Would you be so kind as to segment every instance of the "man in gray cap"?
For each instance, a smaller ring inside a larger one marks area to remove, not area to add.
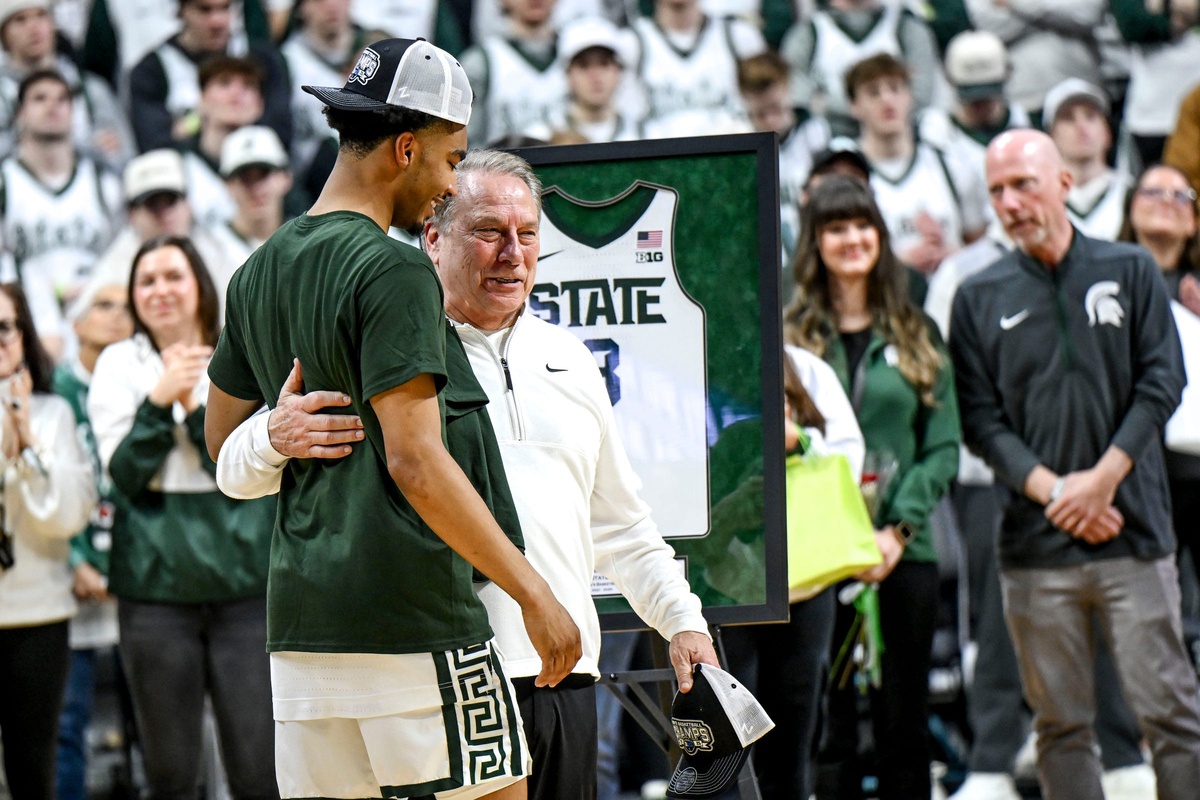
[[[460,343],[444,317],[441,286],[426,255],[387,236],[389,226],[413,230],[431,216],[438,201],[456,193],[455,166],[464,158],[472,92],[465,73],[452,56],[422,40],[387,39],[365,48],[343,88],[304,87],[327,105],[326,118],[339,135],[339,154],[331,176],[309,213],[281,227],[232,278],[227,297],[227,322],[209,369],[212,380],[206,415],[207,446],[214,460],[231,431],[266,401],[274,403],[299,358],[306,390],[345,389],[347,411],[361,419],[363,442],[343,459],[294,459],[285,468],[273,545],[268,601],[268,648],[271,652],[279,788],[283,798],[327,797],[523,798],[530,761],[510,680],[505,676],[483,605],[472,590],[473,566],[516,601],[542,665],[537,685],[555,685],[568,676],[581,654],[580,632],[547,584],[520,554],[520,528],[481,390]]]

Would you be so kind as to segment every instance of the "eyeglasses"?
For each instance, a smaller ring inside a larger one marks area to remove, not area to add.
[[[0,320],[0,344],[5,345],[13,344],[20,337],[22,332],[15,319]]]
[[[1197,195],[1195,191],[1191,189],[1177,190],[1170,190],[1159,188],[1139,188],[1136,193],[1145,198],[1153,200],[1173,202],[1182,205],[1186,205],[1194,203],[1197,199]]]

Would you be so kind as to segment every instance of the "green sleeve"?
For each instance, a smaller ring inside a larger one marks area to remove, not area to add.
[[[419,261],[400,261],[384,268],[375,278],[364,285],[356,297],[353,329],[360,360],[363,400],[367,401],[381,393],[403,385],[421,374],[433,374],[439,390],[445,385],[447,373],[446,352],[445,315],[440,287],[430,265]]]
[[[949,357],[944,348],[938,347],[943,359],[943,365],[934,388],[935,407],[921,405],[918,421],[916,450],[913,463],[902,477],[891,501],[887,522],[905,521],[924,529],[930,514],[947,490],[957,474],[961,433],[953,371]]]
[[[90,540],[86,527],[84,531],[74,536],[70,541],[70,547],[68,559],[68,566],[73,570],[82,563],[89,562],[92,551]]]
[[[118,70],[118,41],[107,8],[107,0],[94,0],[91,10],[81,56],[84,69],[105,78],[110,84],[115,85],[115,80]]]
[[[215,478],[216,474],[216,463],[209,457],[205,435],[205,416],[206,406],[202,405],[186,416],[184,424],[188,437],[199,453],[202,467]]]
[[[175,425],[172,408],[158,406],[147,399],[137,409],[131,431],[116,448],[109,464],[109,473],[115,487],[127,497],[135,497],[144,491],[175,445]]]
[[[269,25],[264,5],[260,0],[243,0],[243,10],[244,24],[248,39],[252,42],[259,42],[274,46],[270,36]]]
[[[238,333],[240,317],[236,310],[237,302],[236,275],[227,293],[225,322],[208,369],[210,380],[223,391],[240,399],[254,401],[263,400],[259,386],[249,363],[244,346]]]
[[[1111,13],[1124,40],[1131,43],[1153,43],[1171,41],[1172,35],[1169,14],[1151,12],[1146,9],[1144,0],[1110,0],[1109,5]]]

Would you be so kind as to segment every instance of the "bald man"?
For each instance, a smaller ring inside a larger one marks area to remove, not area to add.
[[[1093,652],[1097,635],[1103,635],[1113,651],[1124,693],[1149,744],[1161,800],[1195,799],[1200,782],[1200,717],[1196,706],[1197,679],[1182,641],[1179,594],[1162,445],[1162,427],[1179,402],[1184,380],[1179,341],[1156,265],[1141,247],[1088,239],[1072,226],[1064,204],[1072,182],[1051,139],[1040,131],[1020,130],[1000,134],[987,149],[986,168],[992,205],[1016,249],[960,287],[953,305],[950,344],[955,370],[965,440],[986,459],[1015,495],[1005,515],[999,545],[1005,614],[1018,656],[1025,695],[1035,713],[1039,775],[1045,800],[1104,800],[1092,726],[1094,715]]]

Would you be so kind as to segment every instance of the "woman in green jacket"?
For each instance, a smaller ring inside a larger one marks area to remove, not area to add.
[[[934,326],[906,297],[906,270],[891,251],[888,231],[868,185],[853,177],[833,176],[820,183],[805,207],[801,239],[793,269],[797,292],[785,312],[788,342],[819,354],[835,369],[854,407],[868,449],[867,473],[875,463],[895,466],[872,505],[877,540],[884,562],[857,577],[879,585],[880,617],[884,644],[881,687],[872,690],[871,705],[881,799],[930,797],[930,751],[927,739],[927,684],[938,599],[938,572],[929,516],[956,476],[960,430],[951,364]],[[827,733],[820,760],[817,797],[860,797],[863,770],[857,762],[857,717],[854,684],[831,688]],[[853,620],[853,610],[841,605],[835,627],[834,646],[839,648]]]
[[[121,657],[127,673],[142,742],[150,798],[193,797],[199,779],[204,701],[210,697],[233,798],[278,798],[274,772],[273,722],[266,638],[266,576],[276,500],[234,501],[219,492],[204,440],[207,364],[218,335],[218,297],[211,278],[190,241],[175,237],[158,237],[145,243],[134,258],[129,290],[135,335],[106,347],[96,362],[87,405],[101,462],[111,478],[115,511],[109,589],[118,599]]]

